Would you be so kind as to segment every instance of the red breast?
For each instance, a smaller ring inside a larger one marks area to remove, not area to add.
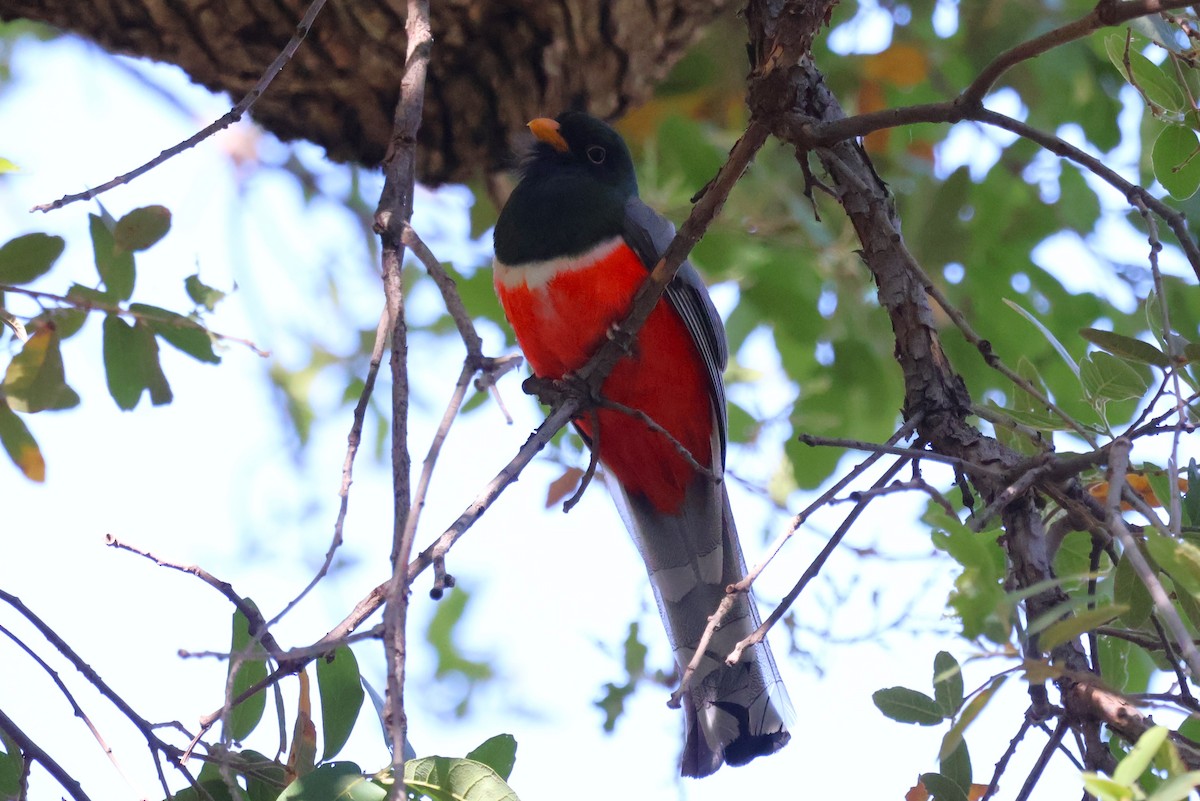
[[[636,254],[618,237],[579,255],[519,266],[495,265],[495,289],[525,355],[537,376],[556,379],[586,363],[606,338],[607,330],[626,315],[633,296],[646,277],[646,269]],[[602,386],[602,397],[643,412],[671,434],[700,465],[712,465],[714,414],[708,388],[709,380],[696,347],[681,318],[661,299],[638,335],[633,355],[620,361]],[[621,411],[602,409],[598,410],[600,460],[630,493],[643,495],[663,514],[677,513],[695,471],[670,440],[635,417]],[[597,442],[591,413],[575,421],[584,434]]]

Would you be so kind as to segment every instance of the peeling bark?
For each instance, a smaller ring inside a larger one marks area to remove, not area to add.
[[[529,119],[574,107],[611,119],[643,101],[709,21],[733,7],[728,0],[445,0],[432,5],[434,46],[419,142],[418,178],[427,183],[469,180],[508,164],[513,138]],[[331,159],[373,165],[384,159],[405,59],[404,0],[373,3],[328,3],[296,56],[252,110],[253,118],[282,140],[306,139],[324,147]],[[249,90],[292,35],[307,6],[306,0],[234,0],[218,4],[203,0],[0,0],[0,19],[28,18],[88,38],[111,52],[176,64],[206,88],[240,97]]]

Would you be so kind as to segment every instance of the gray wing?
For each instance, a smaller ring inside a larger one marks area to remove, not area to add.
[[[728,348],[722,321],[714,306],[703,280],[691,264],[685,261],[665,291],[665,297],[684,322],[705,363],[712,391],[714,408],[719,424],[722,465],[725,457],[727,419],[726,400],[723,382],[723,374],[728,358]],[[635,196],[626,203],[624,239],[639,256],[648,271],[653,269],[675,235],[675,226]]]

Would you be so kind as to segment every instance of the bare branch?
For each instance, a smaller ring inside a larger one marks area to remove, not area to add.
[[[744,650],[762,641],[768,632],[783,616],[806,586],[820,571],[829,557],[841,542],[861,513],[871,501],[874,496],[866,494],[855,506],[819,553],[779,604],[754,632],[737,643],[726,659],[727,664],[734,664],[739,661]],[[909,460],[909,456],[897,460],[871,487],[878,488],[886,485]]]
[[[483,359],[482,342],[471,318],[457,290],[456,284],[410,224],[406,221],[403,226],[401,240],[422,263],[441,292],[447,310],[455,324],[467,350],[469,361],[477,368]]]
[[[1002,474],[997,470],[956,457],[942,454],[931,450],[906,448],[888,444],[879,444],[850,439],[822,437],[808,434],[799,434],[798,439],[801,443],[814,447],[820,446],[846,448],[884,454],[904,456],[914,460],[927,460],[950,465],[969,473],[986,475],[999,478]]]
[[[339,510],[335,523],[333,537],[322,564],[310,582],[278,613],[267,623],[268,627],[275,625],[297,605],[319,582],[328,572],[337,550],[343,542],[345,520],[348,512],[349,492],[352,482],[354,462],[360,445],[366,414],[382,361],[382,356],[389,329],[389,317],[386,309],[380,317],[363,387],[353,413],[351,429],[347,437],[347,448],[343,464],[341,483],[338,494],[340,499]]]
[[[111,534],[106,534],[105,541],[107,546],[133,553],[155,562],[157,565],[195,576],[215,589],[231,602],[235,607],[248,621],[250,636],[262,644],[272,658],[278,659],[282,652],[267,626],[267,623],[258,610],[239,595],[228,582],[219,579],[197,565],[185,565],[169,561],[137,547],[121,541]]]
[[[70,795],[76,801],[91,801],[77,780],[19,728],[15,722],[0,709],[0,730],[18,746],[23,754],[31,760],[40,763]]]
[[[310,30],[313,23],[323,7],[326,0],[312,0],[290,40],[248,93],[227,113],[188,139],[164,151],[148,162],[93,189],[77,194],[67,195],[55,201],[34,206],[31,211],[49,212],[79,200],[89,200],[111,189],[129,182],[173,157],[189,149],[215,133],[240,120],[266,90],[291,59]]]
[[[404,705],[407,646],[406,631],[409,596],[408,563],[415,531],[408,521],[410,510],[410,460],[407,437],[408,413],[407,340],[401,279],[404,232],[412,216],[416,165],[416,139],[424,103],[425,81],[432,43],[428,0],[408,0],[405,30],[407,42],[406,61],[393,122],[392,138],[384,165],[384,185],[376,214],[376,229],[381,238],[384,287],[391,327],[392,421],[391,451],[394,507],[392,574],[386,596],[384,650],[387,665],[386,720],[392,751],[393,782],[388,799],[404,799],[407,795],[403,780],[407,720]]]
[[[110,304],[97,301],[89,298],[64,296],[19,286],[0,283],[0,293],[15,293],[35,299],[52,301],[65,307],[90,311],[101,311],[151,323],[159,323],[174,326],[194,328],[220,341],[234,343],[245,347],[264,359],[270,356],[270,352],[260,348],[253,342],[247,339],[226,335],[212,330],[193,319],[181,316],[166,319],[154,314],[122,308],[119,304]]]
[[[151,749],[161,753],[195,786],[196,780],[181,762],[182,752],[174,746],[162,740],[154,731],[154,726],[142,717],[91,668],[57,633],[17,597],[0,588],[0,598],[33,625],[35,629],[95,687],[97,691],[112,703],[139,731]]]
[[[121,765],[112,749],[107,743],[93,722],[76,700],[59,675],[44,659],[6,627],[0,624],[0,633],[7,637],[37,663],[40,668],[47,674],[70,705],[75,716],[81,719],[122,779],[130,789],[136,791],[132,782]]]

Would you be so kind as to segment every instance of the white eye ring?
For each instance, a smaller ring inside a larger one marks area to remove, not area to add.
[[[586,153],[588,159],[594,164],[598,165],[603,163],[607,154],[603,147],[596,145],[592,145],[587,148]]]

